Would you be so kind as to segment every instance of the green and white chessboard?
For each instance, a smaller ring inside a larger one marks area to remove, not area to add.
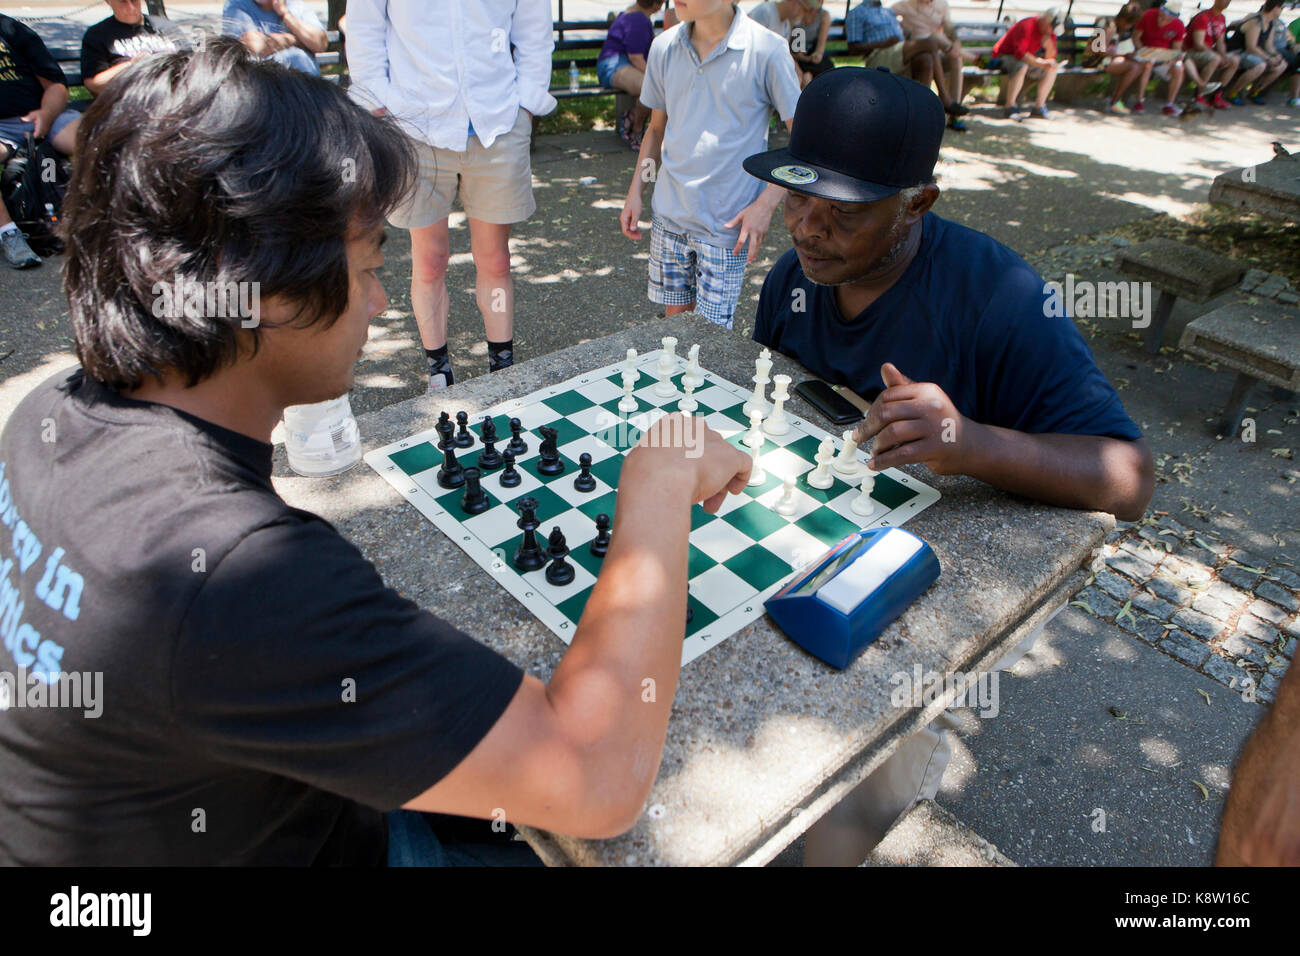
[[[466,515],[459,507],[464,488],[449,491],[439,486],[435,475],[443,460],[433,427],[366,455],[365,461],[567,644],[571,640],[602,564],[587,548],[595,536],[594,516],[603,512],[615,517],[619,472],[627,452],[658,418],[677,408],[686,361],[679,356],[672,381],[678,393],[666,399],[655,394],[660,349],[638,357],[637,412],[620,414],[623,361],[490,408],[502,452],[510,438],[509,419],[520,418],[529,452],[516,458],[522,484],[506,489],[499,484],[500,469],[485,473],[482,482],[492,506],[480,515]],[[763,604],[796,570],[816,560],[847,535],[863,527],[898,526],[939,499],[939,492],[894,469],[878,474],[871,496],[881,507],[866,521],[849,508],[858,490],[836,474],[831,489],[812,489],[802,478],[815,467],[814,456],[825,431],[795,415],[789,415],[790,430],[780,437],[766,436],[760,460],[768,479],[728,498],[715,516],[694,505],[690,537],[688,603],[692,610],[683,648],[684,665],[764,614]],[[550,529],[558,524],[566,538],[577,577],[571,584],[557,588],[546,581],[543,570],[520,574],[510,561],[522,539],[513,502],[527,494],[538,500],[539,542],[544,549]],[[708,425],[748,453],[742,442],[749,423],[741,408],[752,392],[704,369],[704,381],[693,394]],[[552,478],[538,474],[540,437],[536,429],[544,424],[556,429],[564,473]],[[799,476],[794,514],[785,517],[772,510],[787,475]],[[591,453],[597,490],[583,494],[573,488],[581,453]],[[462,465],[475,467],[481,446],[482,413],[470,425],[475,444],[457,451]]]

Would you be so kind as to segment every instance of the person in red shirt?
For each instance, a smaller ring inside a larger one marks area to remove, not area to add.
[[[1224,68],[1223,77],[1226,81],[1236,73],[1240,65],[1240,55],[1226,50],[1227,25],[1223,12],[1228,6],[1231,0],[1214,0],[1213,7],[1199,12],[1190,20],[1184,44],[1189,65],[1200,71],[1205,81],[1204,88],[1196,97],[1197,103],[1204,107],[1228,108],[1228,104],[1221,93],[1216,92],[1212,103],[1205,95],[1216,90],[1221,84],[1211,82],[1220,68]]]
[[[1143,111],[1143,97],[1152,72],[1169,82],[1167,100],[1162,110],[1165,115],[1179,116],[1183,111],[1174,103],[1187,75],[1187,65],[1182,49],[1186,28],[1179,18],[1181,11],[1181,0],[1167,0],[1162,6],[1150,8],[1140,17],[1134,30],[1133,39],[1138,48],[1134,59],[1145,64],[1144,72],[1138,81],[1138,100],[1133,109],[1136,113]]]
[[[1060,64],[1056,60],[1057,52],[1055,32],[1064,22],[1065,16],[1060,7],[1052,7],[1040,15],[1023,19],[1016,23],[995,43],[992,54],[1001,72],[1007,75],[1007,118],[1018,118],[1020,114],[1018,102],[1020,92],[1027,79],[1038,84],[1036,104],[1029,113],[1030,117],[1045,118],[1049,115],[1045,104],[1053,86]],[[1046,53],[1046,57],[1037,56],[1040,51]]]

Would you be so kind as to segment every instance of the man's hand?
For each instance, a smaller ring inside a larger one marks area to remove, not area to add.
[[[19,118],[24,122],[30,122],[34,125],[33,135],[36,140],[42,140],[50,129],[50,121],[40,109],[35,109]]]
[[[280,17],[283,18],[288,12],[286,0],[272,0],[272,9],[275,14]]]
[[[639,222],[643,209],[643,201],[639,189],[634,188],[626,197],[624,206],[620,216],[620,224],[623,234],[629,238],[639,241],[642,237],[642,233],[639,227]]]
[[[647,476],[659,483],[679,474],[691,491],[691,500],[702,504],[708,513],[715,513],[729,494],[740,494],[746,486],[752,466],[752,459],[707,426],[702,418],[674,413],[659,419],[641,438],[625,460],[624,468],[634,468],[635,474]]]
[[[923,463],[938,475],[961,473],[970,433],[978,430],[979,426],[959,413],[949,397],[937,384],[914,382],[888,362],[880,369],[885,387],[873,404],[865,420],[855,428],[854,438],[860,444],[875,437],[870,467],[877,471],[906,464]]]
[[[763,241],[769,229],[773,207],[762,195],[757,200],[747,206],[736,216],[725,224],[725,228],[730,229],[739,225],[740,230],[737,242],[732,251],[734,255],[738,255],[749,240],[748,264],[752,264],[756,259]]]

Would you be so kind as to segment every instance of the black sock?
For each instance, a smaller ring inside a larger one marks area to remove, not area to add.
[[[428,363],[428,373],[431,377],[442,374],[446,376],[446,385],[451,386],[453,382],[453,373],[450,365],[447,346],[445,345],[436,349],[424,349]]]
[[[502,342],[494,342],[488,341],[489,365],[489,371],[494,372],[513,365],[513,339]]]

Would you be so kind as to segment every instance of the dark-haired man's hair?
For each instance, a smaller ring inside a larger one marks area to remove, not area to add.
[[[1270,12],[1273,10],[1281,8],[1284,4],[1284,0],[1265,0],[1262,7],[1262,12]]]
[[[159,287],[183,283],[259,283],[260,298],[279,297],[296,308],[295,323],[331,325],[342,313],[350,296],[345,242],[379,226],[413,181],[414,154],[409,140],[391,119],[372,117],[331,83],[273,63],[253,59],[235,38],[212,38],[194,51],[142,56],[97,97],[82,119],[62,223],[68,253],[64,279],[79,358],[88,376],[118,389],[136,388],[144,378],[174,371],[191,387],[238,358],[241,347],[256,349],[259,329],[241,329],[240,318],[155,308]]]

